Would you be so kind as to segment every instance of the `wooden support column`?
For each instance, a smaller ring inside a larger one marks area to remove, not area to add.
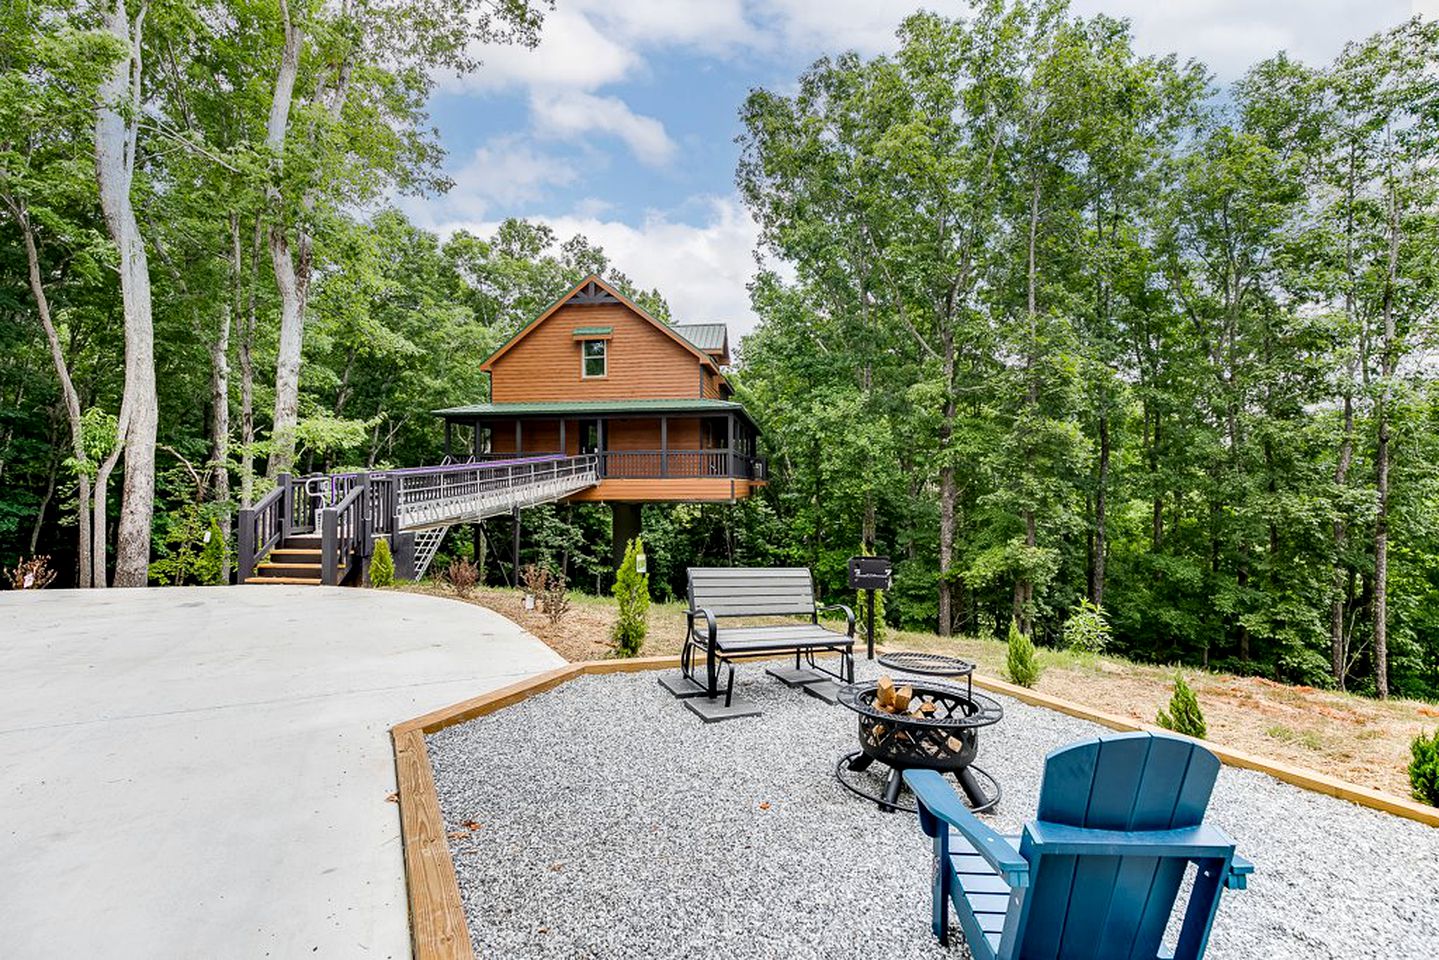
[[[515,587],[520,585],[519,573],[521,536],[521,510],[519,506],[515,506],[512,510],[512,567]]]
[[[447,459],[451,456],[452,448],[452,421],[446,417],[444,424],[444,455]]]
[[[642,506],[638,503],[625,503],[611,502],[612,520],[612,553],[613,565],[616,571],[623,562],[626,548],[630,540],[640,536],[642,523]]]
[[[668,446],[668,418],[663,416],[660,419],[660,445],[661,449],[660,470],[660,477],[667,477],[669,473]]]
[[[522,451],[522,421],[518,417],[515,421],[515,453],[518,454]]]
[[[566,421],[562,416],[559,421],[559,452],[563,455],[568,455],[566,431]]]

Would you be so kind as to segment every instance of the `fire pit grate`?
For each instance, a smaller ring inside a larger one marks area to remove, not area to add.
[[[904,769],[928,769],[954,774],[972,809],[979,812],[991,809],[1000,800],[1001,790],[995,778],[973,763],[978,751],[978,731],[999,721],[1004,714],[1001,705],[994,699],[942,681],[905,682],[913,694],[896,709],[886,710],[877,704],[883,687],[892,692],[893,685],[886,677],[880,681],[847,686],[840,691],[838,702],[858,715],[860,749],[841,758],[836,767],[836,778],[851,792],[877,803],[882,811],[915,810],[899,801]],[[891,768],[882,796],[865,790],[853,775],[863,773],[877,761]]]

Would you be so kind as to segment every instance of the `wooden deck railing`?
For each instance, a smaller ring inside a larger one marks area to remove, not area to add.
[[[767,467],[765,459],[727,448],[695,449],[671,449],[664,450],[603,450],[596,453],[601,477],[616,479],[697,479],[708,478],[762,481],[767,480]],[[542,451],[517,455],[513,453],[485,453],[469,456],[467,464],[490,464],[512,460],[517,456],[529,458],[565,456],[557,451]]]

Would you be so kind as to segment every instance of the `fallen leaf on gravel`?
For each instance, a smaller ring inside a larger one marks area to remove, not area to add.
[[[462,825],[468,830],[473,831],[483,828],[483,824],[473,820],[469,820],[462,823]]]
[[[549,869],[553,872],[559,872],[563,870],[563,863],[552,863]]]
[[[768,802],[762,802],[758,805],[760,810],[769,810],[772,805]]]
[[[461,831],[453,831],[446,834],[449,839],[460,839],[468,836],[469,835],[467,831],[459,830]]]
[[[385,798],[386,802],[398,803],[398,792],[392,792]]]

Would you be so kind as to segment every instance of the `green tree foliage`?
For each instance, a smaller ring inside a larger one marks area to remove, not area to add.
[[[1416,735],[1411,744],[1411,760],[1408,769],[1413,795],[1417,799],[1432,806],[1439,806],[1439,729],[1431,735],[1427,735],[1422,732]]]
[[[1196,696],[1183,677],[1182,672],[1176,671],[1173,692],[1168,711],[1162,709],[1157,713],[1156,721],[1160,727],[1186,735],[1202,739],[1207,735],[1207,727]]]
[[[1007,658],[1006,663],[1007,675],[1011,681],[1025,687],[1033,687],[1038,681],[1042,672],[1039,662],[1036,648],[1031,638],[1021,630],[1017,621],[1011,621],[1007,641]]]
[[[375,541],[369,569],[369,582],[372,587],[388,587],[395,584],[395,568],[392,552],[387,538],[381,537]]]
[[[648,573],[640,573],[637,567],[638,557],[645,551],[641,538],[634,538],[627,544],[623,560],[616,573],[612,593],[617,603],[617,614],[611,637],[618,655],[624,657],[635,657],[640,651],[647,633],[650,598]]]
[[[1072,609],[1063,626],[1063,644],[1069,650],[1085,654],[1098,654],[1104,652],[1111,640],[1111,630],[1104,611],[1087,600],[1082,600],[1078,606]]]
[[[197,504],[190,504],[161,518],[162,532],[157,544],[159,555],[150,565],[149,576],[152,582],[159,585],[215,585],[227,583],[229,578],[228,558],[224,550],[224,541],[218,520]]]

